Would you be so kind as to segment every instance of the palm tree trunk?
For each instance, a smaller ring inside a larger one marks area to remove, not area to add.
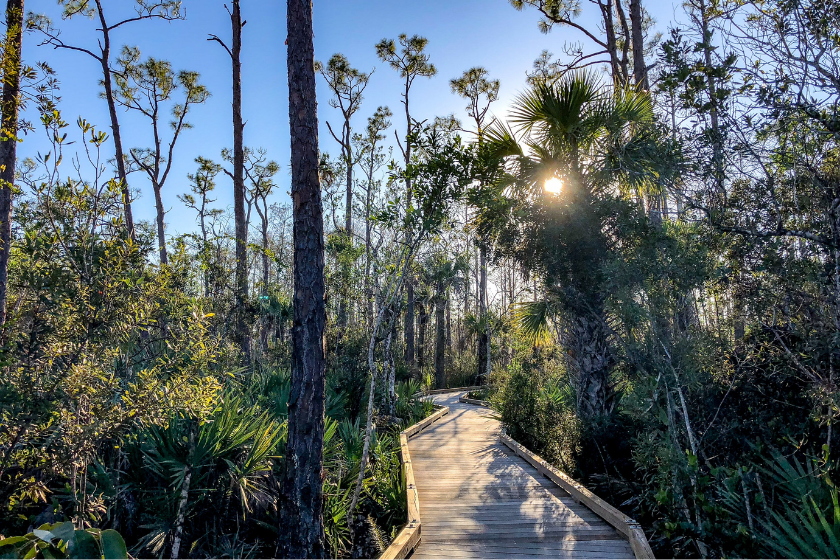
[[[291,166],[294,219],[294,314],[291,392],[289,407],[288,433],[279,534],[279,557],[302,558],[321,558],[325,553],[324,539],[322,474],[325,419],[325,359],[324,336],[326,317],[325,300],[323,218],[319,172],[318,130],[314,60],[312,0],[287,0],[287,22],[289,105],[291,140]]]
[[[490,372],[488,368],[489,356],[489,319],[487,316],[487,248],[483,243],[480,248],[480,268],[479,291],[479,306],[480,320],[487,321],[485,328],[479,336],[478,357],[478,379],[489,379]]]
[[[603,315],[578,309],[574,314],[575,318],[571,328],[571,338],[570,345],[573,365],[577,378],[578,410],[582,417],[597,418],[605,416],[612,412],[614,401],[610,376],[614,362]]]
[[[435,308],[436,330],[435,359],[435,372],[436,384],[438,388],[444,388],[446,382],[445,367],[445,329],[446,325],[445,316],[445,297],[444,288],[442,282],[438,282],[436,287]]]

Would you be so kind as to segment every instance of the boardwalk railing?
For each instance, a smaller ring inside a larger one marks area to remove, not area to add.
[[[468,404],[485,407],[489,407],[491,405],[488,401],[473,399],[463,396],[459,397],[459,402],[462,403]]]
[[[561,471],[557,470],[541,458],[510,438],[503,432],[500,436],[500,441],[533,466],[542,474],[566,491],[577,502],[583,504],[628,538],[631,547],[637,559],[651,559],[655,558],[643,530],[639,524],[597,496]]]
[[[401,457],[403,468],[403,473],[407,496],[407,524],[383,553],[380,559],[404,559],[419,543],[421,535],[421,523],[419,505],[419,498],[415,482],[408,444],[409,437],[417,434],[450,412],[449,407],[443,407],[420,422],[411,426],[400,433]]]
[[[472,391],[482,389],[487,387],[487,385],[482,385],[480,386],[472,386],[455,388],[441,389],[429,390],[424,392],[423,394],[428,395],[432,395],[449,393],[456,392]]]

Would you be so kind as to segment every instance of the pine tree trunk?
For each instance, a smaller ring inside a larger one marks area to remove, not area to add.
[[[620,62],[618,57],[617,42],[615,32],[615,28],[611,1],[609,0],[604,4],[599,0],[599,6],[601,10],[604,23],[605,32],[607,39],[607,49],[610,60],[612,77],[614,83],[621,84],[623,81],[621,74]]]
[[[291,139],[292,195],[294,214],[294,310],[291,393],[289,403],[288,436],[279,532],[279,557],[298,558],[321,558],[325,555],[322,487],[325,416],[325,358],[324,335],[326,319],[325,301],[323,218],[319,172],[318,130],[314,60],[312,0],[287,0],[289,111]]]
[[[235,300],[236,308],[236,341],[242,353],[244,364],[251,364],[250,342],[247,327],[246,307],[248,298],[248,272],[247,253],[248,221],[246,217],[245,200],[244,163],[244,124],[242,114],[241,54],[242,38],[242,22],[239,0],[233,0],[232,5],[231,18],[233,35],[231,52],[232,58],[233,86],[233,126],[234,142],[233,151],[234,203],[236,274]]]
[[[165,211],[162,200],[161,193],[161,189],[159,185],[154,184],[153,189],[155,198],[156,216],[156,222],[158,238],[160,263],[162,265],[168,264],[168,257],[165,234]]]
[[[2,132],[0,136],[0,326],[6,324],[8,292],[8,274],[12,237],[13,188],[15,176],[21,71],[22,42],[24,10],[24,0],[8,0],[6,12],[7,30],[4,57],[5,66],[2,105]]]
[[[131,240],[136,242],[136,235],[131,204],[131,194],[127,179],[124,154],[121,136],[121,130],[118,118],[113,90],[110,62],[111,47],[109,30],[100,0],[96,0],[97,11],[100,21],[102,33],[101,54],[100,62],[102,67],[104,92],[109,111],[118,177],[121,183],[124,207],[125,225]]]
[[[630,0],[630,16],[632,32],[632,43],[635,81],[638,87],[643,90],[649,90],[650,88],[644,56],[643,10],[642,9],[641,0]]]

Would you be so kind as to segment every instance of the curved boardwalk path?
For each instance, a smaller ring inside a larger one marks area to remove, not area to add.
[[[587,508],[574,502],[570,496],[499,441],[500,426],[488,409],[458,402],[459,393],[435,396],[435,403],[450,407],[450,414],[408,441],[419,498],[422,523],[422,540],[411,558],[636,558],[626,538]]]

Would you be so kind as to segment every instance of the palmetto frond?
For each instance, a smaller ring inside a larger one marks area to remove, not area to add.
[[[831,489],[832,504],[827,513],[811,497],[802,497],[802,508],[798,511],[790,507],[782,514],[772,512],[772,521],[765,523],[768,535],[765,543],[768,553],[773,553],[785,558],[840,558],[840,503],[837,489]]]
[[[513,314],[515,323],[520,333],[527,342],[534,345],[538,345],[547,344],[551,340],[550,323],[553,312],[551,306],[547,301],[542,301],[538,302],[523,302],[519,303],[514,306]]]

